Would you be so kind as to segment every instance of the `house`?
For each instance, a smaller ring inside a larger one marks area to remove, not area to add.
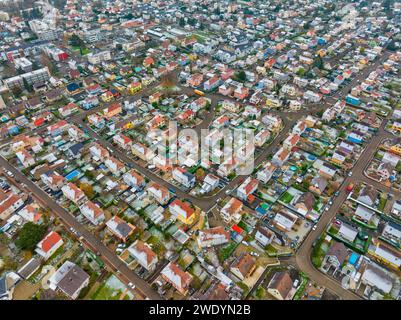
[[[265,227],[261,226],[259,226],[255,234],[255,238],[261,245],[265,247],[273,242],[275,238],[275,233],[269,229]]]
[[[310,191],[318,195],[321,195],[324,191],[326,188],[328,184],[327,180],[319,175],[316,175],[311,181],[309,188]]]
[[[183,223],[189,225],[193,223],[195,218],[195,210],[189,206],[186,202],[182,202],[181,200],[177,199],[175,199],[169,206],[169,210],[171,214]]]
[[[387,222],[382,232],[382,237],[383,237],[390,240],[392,243],[397,244],[401,244],[401,227],[400,225],[393,222]]]
[[[52,231],[44,237],[37,245],[35,251],[38,254],[46,260],[48,260],[64,243],[63,239],[61,237],[57,232],[53,231]]]
[[[242,217],[241,213],[243,205],[243,203],[239,200],[233,197],[224,205],[225,206],[221,209],[220,213],[225,223],[229,224],[232,223],[239,223]]]
[[[113,216],[111,219],[106,222],[106,225],[109,231],[114,235],[120,240],[124,242],[126,242],[136,229],[136,227],[131,224],[126,222],[117,216]]]
[[[336,167],[327,163],[323,163],[321,167],[319,169],[318,173],[323,177],[329,179],[329,180],[333,178],[337,171]]]
[[[38,209],[34,206],[32,204],[28,204],[20,210],[18,211],[18,215],[22,217],[25,221],[28,221],[36,224],[42,221],[42,214],[40,214]]]
[[[122,107],[120,103],[113,103],[108,107],[103,110],[103,113],[106,118],[107,119],[109,120],[116,115],[122,112]]]
[[[92,224],[97,225],[101,223],[105,220],[105,216],[103,210],[97,205],[91,201],[88,201],[80,207],[80,211]]]
[[[142,89],[142,83],[139,81],[135,81],[131,83],[130,83],[127,88],[128,93],[130,94],[134,94],[138,92]]]
[[[84,192],[74,184],[73,183],[69,183],[65,185],[61,188],[61,189],[65,197],[76,204],[78,204],[83,203],[87,201],[87,198]]]
[[[355,212],[354,217],[358,220],[363,222],[369,225],[372,219],[375,215],[375,212],[372,210],[364,206],[360,205],[358,205]]]
[[[249,89],[246,87],[242,87],[238,86],[234,91],[234,97],[240,100],[242,100],[246,98],[249,94]]]
[[[170,262],[161,272],[162,278],[173,285],[173,287],[181,293],[181,294],[186,295],[188,291],[193,278],[192,277],[188,272],[185,272],[179,268],[179,266],[173,262]]]
[[[369,263],[364,272],[361,278],[361,283],[367,286],[374,288],[383,294],[389,294],[392,290],[394,286],[394,280],[389,274],[387,270],[374,263]]]
[[[341,242],[334,242],[328,251],[322,263],[322,270],[327,273],[331,270],[333,274],[338,270],[339,270],[348,256],[349,254],[347,249],[343,243]]]
[[[381,162],[377,168],[376,170],[376,174],[381,178],[379,179],[385,180],[389,179],[393,172],[394,168],[390,163]]]
[[[278,167],[280,167],[286,162],[290,155],[290,151],[282,147],[273,155],[272,161],[271,159],[272,164]]]
[[[299,218],[294,214],[287,211],[279,211],[275,216],[272,222],[275,227],[280,230],[286,232],[291,230]]]
[[[255,135],[254,139],[254,143],[256,147],[262,147],[270,137],[271,135],[269,130],[265,129],[263,129]]]
[[[88,285],[90,277],[85,271],[74,263],[67,260],[63,264],[48,280],[50,289],[55,291],[57,290],[62,292],[66,295],[71,299],[75,300],[79,295],[82,289]]]
[[[20,278],[15,272],[6,272],[5,274],[0,277],[0,301],[3,300],[12,300],[13,298],[14,289],[17,283],[19,282]]]
[[[284,148],[290,151],[292,150],[292,148],[296,146],[300,139],[300,136],[297,134],[291,134],[284,140],[283,144],[283,148]]]
[[[252,275],[256,268],[256,262],[254,258],[248,253],[242,253],[233,263],[230,268],[230,271],[237,277],[242,281],[248,277]]]
[[[180,167],[175,167],[172,171],[172,177],[173,179],[187,188],[191,188],[195,185],[196,181],[195,176],[184,169]]]
[[[131,150],[134,156],[136,156],[145,161],[149,162],[155,157],[155,153],[149,148],[142,144],[138,142],[134,144],[133,143]]]
[[[293,282],[290,276],[288,271],[282,271],[280,272],[276,272],[273,276],[268,285],[267,292],[271,294],[274,297],[279,300],[291,300],[295,294],[296,290],[293,286]]]
[[[120,133],[117,133],[113,138],[113,142],[117,144],[117,145],[123,149],[128,150],[132,147],[132,140],[126,136]]]
[[[199,87],[201,84],[203,80],[203,74],[198,73],[191,75],[186,81],[187,85],[194,87]]]
[[[96,142],[95,141],[89,149],[90,153],[96,162],[96,160],[100,160],[103,161],[110,156],[109,152],[106,148],[102,147],[99,143]]]
[[[128,186],[133,187],[141,187],[145,185],[145,179],[136,171],[132,169],[123,175],[123,180]]]
[[[265,184],[270,180],[273,174],[277,167],[272,164],[271,162],[267,162],[260,170],[258,170],[256,178],[260,181]]]
[[[204,82],[203,87],[205,91],[208,91],[216,89],[222,82],[221,78],[217,75],[214,75],[206,81]]]
[[[54,137],[63,133],[67,131],[70,125],[66,120],[61,120],[56,123],[47,127],[48,134]]]
[[[217,187],[219,184],[220,179],[216,176],[212,174],[207,174],[204,179],[201,188],[201,192],[205,194],[210,192],[217,188]]]
[[[223,244],[228,243],[230,239],[230,234],[222,226],[218,226],[216,227],[208,229],[205,229],[199,232],[197,239],[198,244],[200,248],[204,248]]]
[[[24,168],[28,168],[34,165],[36,161],[35,160],[33,156],[26,151],[26,150],[23,149],[15,153],[18,159],[24,167]]]
[[[353,243],[358,233],[358,230],[354,227],[348,224],[344,223],[342,223],[340,228],[338,231],[337,235],[342,238],[349,242]]]
[[[131,257],[132,257],[143,267],[147,270],[150,271],[154,271],[158,262],[158,258],[157,256],[148,245],[140,240],[136,240],[130,247],[129,245],[128,251]]]
[[[401,266],[401,254],[399,250],[388,244],[379,240],[375,243],[371,244],[368,249],[368,255],[374,258],[382,264],[386,266],[395,270],[399,270]]]
[[[165,116],[160,114],[156,114],[146,125],[146,127],[149,131],[150,130],[157,128],[160,128],[166,125],[166,118]]]
[[[311,192],[305,192],[300,196],[295,204],[295,208],[297,209],[297,212],[304,216],[305,216],[312,211],[315,204],[316,200],[314,196]]]
[[[84,136],[84,132],[76,126],[75,125],[71,125],[68,129],[67,131],[71,139],[71,140],[76,141],[80,141]]]
[[[375,188],[369,185],[368,185],[364,187],[357,199],[360,203],[361,202],[366,205],[371,207],[374,206],[374,205],[379,193]]]
[[[245,201],[247,200],[249,195],[250,195],[256,191],[258,187],[258,180],[254,179],[255,178],[248,177],[237,189],[237,195],[239,199]]]
[[[1,190],[0,191],[0,220],[5,220],[12,214],[24,205],[24,202],[20,196],[12,192],[8,192],[7,194]]]
[[[59,108],[58,111],[63,118],[67,117],[71,115],[79,110],[77,105],[74,103],[68,103],[68,104],[64,106]]]
[[[124,164],[120,161],[113,157],[108,157],[104,162],[105,165],[113,174],[118,175],[122,172],[125,168]]]
[[[148,187],[147,191],[159,204],[163,205],[167,204],[168,201],[171,197],[170,193],[168,189],[154,182],[151,182]]]
[[[94,125],[96,128],[100,128],[104,127],[105,123],[105,121],[104,117],[100,116],[96,114],[90,114],[88,117],[88,122],[90,125]]]

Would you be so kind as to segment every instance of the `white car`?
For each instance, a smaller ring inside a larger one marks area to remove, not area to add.
[[[231,190],[232,189],[229,189],[225,191],[225,194],[228,195],[230,194]]]
[[[349,177],[351,177],[353,173],[351,170],[348,174]]]
[[[129,282],[128,285],[129,288],[134,289],[135,287],[135,285],[131,282]]]
[[[314,225],[312,229],[314,232],[316,230],[317,226],[318,225]]]

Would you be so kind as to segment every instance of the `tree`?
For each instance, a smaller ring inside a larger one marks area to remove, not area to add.
[[[245,71],[241,70],[242,71],[238,72],[237,77],[239,80],[243,82],[246,81],[247,78],[246,75]]]
[[[84,42],[83,41],[78,35],[74,34],[70,37],[69,41],[70,45],[75,47],[79,47],[84,46]]]
[[[91,184],[85,183],[80,183],[79,187],[85,194],[88,198],[92,198],[95,194],[94,190]]]
[[[15,243],[20,249],[33,251],[35,248],[38,242],[40,242],[44,236],[45,232],[46,232],[47,226],[43,225],[38,225],[31,222],[27,222],[22,228],[18,235],[18,237]]]
[[[365,52],[365,48],[364,47],[360,47],[359,52],[360,54],[364,54]]]
[[[205,171],[201,168],[198,168],[195,174],[197,180],[201,180],[200,181],[204,179],[205,175]]]

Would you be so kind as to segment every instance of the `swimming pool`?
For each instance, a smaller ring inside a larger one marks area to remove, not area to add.
[[[353,265],[355,265],[358,259],[359,259],[359,255],[357,253],[353,252],[350,257],[349,259],[349,263]]]
[[[77,169],[72,171],[67,175],[64,177],[69,181],[73,180],[75,177],[79,175],[80,171]]]

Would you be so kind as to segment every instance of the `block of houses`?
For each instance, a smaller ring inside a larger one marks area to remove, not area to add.
[[[136,156],[143,160],[148,162],[152,160],[155,156],[154,152],[149,148],[142,144],[138,142],[134,144],[133,143],[131,150],[134,156]]]
[[[52,231],[46,235],[37,245],[35,251],[38,254],[46,260],[48,260],[64,243],[64,242],[60,235],[56,232]]]
[[[136,240],[134,243],[129,246],[128,251],[131,257],[132,257],[143,267],[148,271],[154,271],[158,262],[158,258],[156,253],[152,251],[148,244],[145,243],[140,240]]]

